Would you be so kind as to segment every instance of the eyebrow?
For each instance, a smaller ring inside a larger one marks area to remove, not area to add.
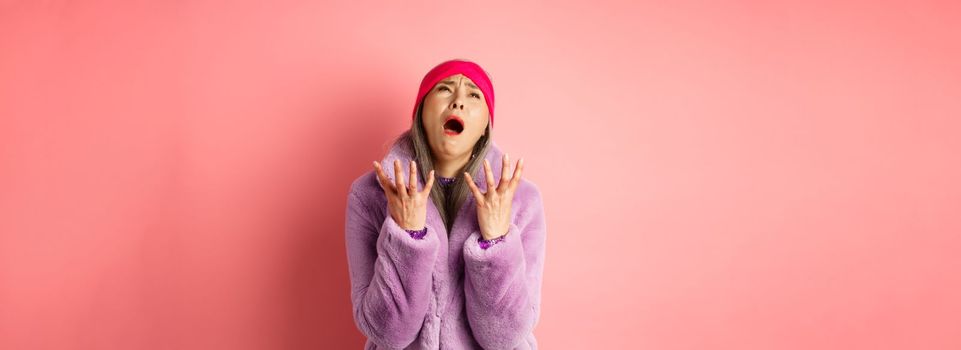
[[[454,83],[454,81],[450,80],[444,80],[446,81],[442,81],[441,84],[449,85],[453,85]],[[467,85],[470,87],[475,89],[479,89],[476,85],[470,82],[467,82]]]

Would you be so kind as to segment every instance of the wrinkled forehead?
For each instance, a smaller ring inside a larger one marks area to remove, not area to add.
[[[468,87],[475,89],[479,89],[477,85],[468,77],[462,73],[458,73],[444,78],[439,81],[435,86],[436,87],[442,85],[452,86],[453,87],[462,84]]]

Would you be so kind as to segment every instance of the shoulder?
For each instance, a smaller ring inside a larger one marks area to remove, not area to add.
[[[347,221],[348,225],[355,224],[362,225],[368,229],[364,230],[347,230],[348,235],[359,235],[366,237],[380,226],[387,214],[386,210],[386,198],[376,180],[376,176],[373,170],[371,170],[358,177],[351,183],[347,198]]]
[[[515,192],[512,204],[512,218],[514,223],[522,230],[525,240],[534,239],[542,239],[546,233],[546,221],[543,201],[539,187],[532,181],[522,178]]]
[[[379,200],[385,200],[383,191],[378,182],[374,170],[369,170],[356,178],[351,184],[349,189],[348,198],[352,197],[364,203],[368,203]]]
[[[538,211],[543,211],[543,202],[540,189],[534,182],[529,180],[526,178],[522,178],[514,194],[514,202],[520,206],[521,211],[526,212],[530,212],[531,210]]]

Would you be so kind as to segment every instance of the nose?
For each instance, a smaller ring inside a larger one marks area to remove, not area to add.
[[[461,102],[459,105],[457,101],[453,101],[450,106],[452,110],[454,110],[458,109],[463,110],[464,106],[463,102],[462,104]]]

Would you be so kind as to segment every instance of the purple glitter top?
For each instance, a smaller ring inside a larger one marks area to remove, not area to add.
[[[437,176],[437,178],[443,186],[444,185],[449,185],[455,181],[456,179],[456,177],[450,177],[452,178]]]

